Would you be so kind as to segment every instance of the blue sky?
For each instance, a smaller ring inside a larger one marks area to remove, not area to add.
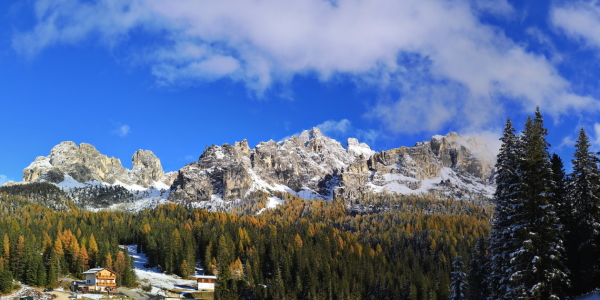
[[[318,125],[327,136],[343,141],[355,136],[379,151],[410,144],[453,131],[463,134],[480,134],[496,142],[506,118],[511,117],[519,130],[526,116],[540,106],[550,133],[549,141],[566,162],[570,161],[578,128],[585,127],[595,145],[600,146],[600,5],[594,1],[420,0],[218,0],[5,0],[0,5],[0,124],[3,134],[0,144],[0,181],[21,180],[21,172],[36,156],[47,155],[53,146],[65,140],[90,143],[106,155],[120,158],[126,167],[131,167],[130,156],[138,149],[151,149],[162,161],[164,169],[171,172],[198,158],[207,145],[229,143],[247,138],[251,146],[270,139],[278,140]]]

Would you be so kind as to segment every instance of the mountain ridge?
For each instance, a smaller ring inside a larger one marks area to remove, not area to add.
[[[250,148],[246,140],[229,144],[207,146],[197,161],[188,164],[174,172],[165,173],[158,158],[149,150],[137,150],[132,157],[132,169],[125,169],[118,158],[104,156],[90,144],[83,143],[78,146],[72,142],[63,142],[52,148],[48,156],[41,156],[24,169],[22,182],[9,184],[24,184],[30,182],[50,182],[80,197],[88,194],[73,190],[88,188],[92,186],[121,186],[131,194],[114,196],[116,200],[93,205],[94,201],[89,199],[78,200],[89,208],[100,209],[121,204],[146,201],[154,204],[168,202],[182,203],[194,207],[211,207],[242,200],[254,191],[287,192],[303,198],[329,199],[334,198],[352,199],[366,193],[391,193],[408,194],[433,192],[459,198],[466,196],[491,197],[494,191],[493,176],[495,157],[482,139],[475,136],[462,136],[455,133],[434,136],[428,141],[420,142],[411,147],[404,146],[378,152],[354,138],[347,139],[346,148],[338,141],[325,136],[317,127],[279,142],[271,141],[258,143],[254,148]]]

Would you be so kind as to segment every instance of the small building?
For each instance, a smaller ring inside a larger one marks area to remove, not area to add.
[[[198,290],[199,291],[207,290],[210,291],[214,291],[217,278],[216,276],[206,275],[196,275],[198,276],[194,276],[197,278]]]
[[[71,284],[70,291],[75,292],[86,292],[87,290],[87,288],[86,281],[72,281]]]
[[[117,273],[111,269],[107,268],[94,268],[82,273],[86,276],[84,284],[79,286],[86,292],[88,291],[113,292],[117,293],[117,288],[116,283]]]

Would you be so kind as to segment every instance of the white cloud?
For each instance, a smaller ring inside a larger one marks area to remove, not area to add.
[[[148,46],[140,59],[151,64],[153,73],[161,84],[176,84],[183,81],[209,81],[225,77],[244,82],[249,88],[260,94],[277,82],[286,82],[297,75],[316,74],[324,81],[340,75],[354,77],[360,82],[377,84],[402,96],[387,102],[380,102],[370,110],[370,115],[382,120],[389,129],[398,132],[438,131],[450,122],[461,120],[463,126],[483,126],[504,117],[502,113],[507,101],[529,112],[538,106],[554,117],[580,110],[595,112],[600,108],[596,99],[572,93],[570,84],[544,56],[527,52],[525,47],[507,38],[498,28],[479,22],[479,13],[484,11],[503,16],[510,15],[514,10],[506,0],[474,0],[452,1],[430,0],[302,0],[292,1],[270,0],[225,0],[221,1],[185,0],[100,0],[91,2],[74,0],[36,0],[34,5],[38,24],[30,31],[14,35],[13,46],[21,53],[32,55],[52,45],[76,43],[91,36],[99,36],[104,43],[111,46],[121,43],[134,31],[156,34],[161,42]],[[417,58],[406,62],[405,57]]]
[[[596,151],[600,149],[600,123],[595,123],[593,127],[594,129],[595,140],[591,140],[592,148],[596,149]]]
[[[551,10],[550,15],[550,19],[553,24],[564,32],[568,36],[573,39],[586,41],[585,42],[589,45],[596,48],[600,48],[600,7],[597,1],[575,1],[559,6],[554,6]]]
[[[381,132],[373,129],[367,130],[357,129],[356,132],[356,137],[358,140],[366,142],[368,145],[373,146],[375,145],[376,141],[377,140],[382,136]]]
[[[560,149],[564,147],[573,147],[575,143],[575,137],[571,135],[567,135],[561,140],[561,144],[556,148]]]
[[[116,134],[121,137],[125,137],[126,136],[131,132],[130,127],[129,125],[120,125],[118,128],[112,131],[115,135]]]
[[[479,10],[485,12],[490,13],[494,15],[506,18],[510,18],[514,17],[515,9],[509,4],[507,0],[472,0],[473,6]]]
[[[498,127],[496,130],[492,130],[478,131],[471,133],[467,133],[463,135],[468,136],[476,136],[484,142],[488,150],[492,153],[495,159],[498,154],[503,143],[500,141],[501,135],[501,131]]]
[[[10,179],[5,175],[0,175],[0,186],[1,186],[7,182],[12,180]]]
[[[321,124],[317,125],[316,127],[320,129],[323,134],[328,135],[339,134],[343,135],[347,133],[350,129],[351,127],[351,123],[348,119],[343,119],[339,121],[330,120],[326,121]]]

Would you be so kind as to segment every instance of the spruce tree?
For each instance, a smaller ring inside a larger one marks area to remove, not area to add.
[[[600,199],[597,194],[600,193],[598,168],[595,155],[589,151],[591,145],[583,127],[576,142],[573,162],[573,170],[568,198],[568,202],[571,207],[573,216],[571,240],[568,249],[573,266],[574,280],[574,290],[576,294],[587,292],[598,286],[599,276],[598,272],[600,255],[598,240],[600,236]]]
[[[451,280],[450,287],[451,294],[448,300],[463,300],[467,299],[469,288],[466,272],[465,274],[464,269],[464,264],[461,256],[456,256],[452,264]]]
[[[48,268],[48,272],[46,286],[48,288],[55,288],[58,281],[57,267],[55,266],[59,263],[55,260],[51,260]]]
[[[509,252],[517,247],[513,240],[514,227],[510,218],[514,213],[518,195],[520,178],[519,177],[519,164],[521,153],[521,143],[519,137],[515,136],[515,131],[509,118],[508,119],[501,139],[502,143],[497,159],[495,180],[497,187],[494,196],[494,201],[496,205],[489,243],[490,258],[488,267],[490,272],[489,281],[490,299],[494,300],[499,299],[511,299],[508,274],[512,273],[510,267],[510,261]]]
[[[534,119],[528,118],[523,133],[523,155],[519,165],[520,177],[521,182],[518,200],[514,213],[510,219],[516,229],[514,238],[518,247],[510,250],[511,263],[510,283],[511,287],[510,292],[512,299],[559,299],[564,298],[568,284],[568,272],[565,267],[563,261],[565,255],[562,243],[562,227],[552,205],[554,194],[556,187],[552,179],[552,171],[548,149],[549,145],[546,140],[547,131],[543,126],[543,119],[538,107]]]
[[[480,300],[485,299],[489,296],[489,292],[487,276],[489,275],[488,264],[489,259],[487,252],[486,240],[480,237],[477,241],[475,252],[472,259],[468,276],[469,288],[468,299],[473,300]]]
[[[0,292],[4,294],[11,292],[13,288],[13,278],[12,273],[8,270],[3,270],[1,271],[0,272]]]

